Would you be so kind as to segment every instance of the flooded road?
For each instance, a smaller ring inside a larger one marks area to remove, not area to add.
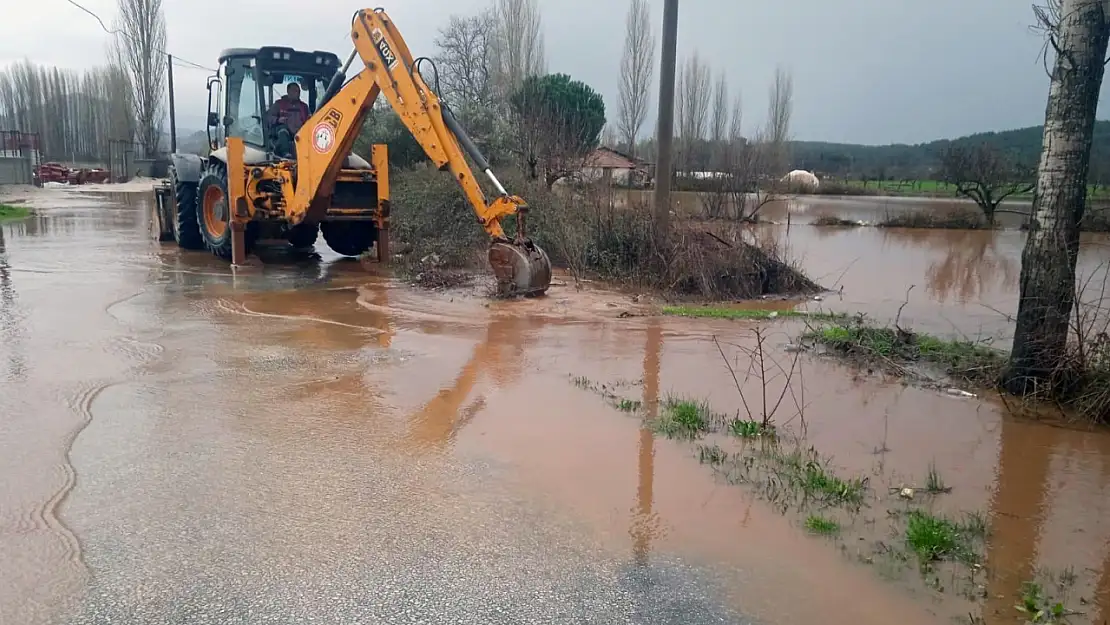
[[[321,260],[289,259],[235,274],[211,257],[149,242],[142,196],[89,197],[23,222],[0,225],[0,606],[0,623],[212,622],[645,623],[948,623],[971,612],[991,623],[1018,623],[1017,592],[1038,570],[1075,571],[1070,605],[1095,624],[1110,617],[1110,436],[1009,420],[997,401],[959,399],[855,374],[834,362],[805,356],[800,378],[808,439],[843,473],[866,475],[875,492],[864,515],[845,519],[841,540],[816,538],[749,491],[721,480],[683,443],[661,438],[572,380],[587,377],[651,407],[671,393],[703,398],[724,413],[743,406],[715,344],[750,344],[754,324],[620,315],[640,305],[616,294],[556,287],[543,300],[492,303],[472,294],[427,294],[398,284],[376,267],[340,261],[320,243]],[[940,510],[982,512],[992,534],[984,560],[997,573],[978,581],[985,603],[938,592],[907,572],[891,582],[858,555],[885,539],[888,487],[921,482],[933,461],[954,491],[927,504]],[[975,322],[964,316],[986,297],[1009,298],[993,270],[969,296],[942,298],[927,286],[930,266],[951,252],[911,237],[868,248],[864,229],[824,233],[799,227],[788,235],[807,263],[843,272],[844,302],[866,304],[877,316],[901,304],[905,288],[875,284],[921,283],[902,316],[926,321],[939,310],[966,327]],[[797,328],[766,326],[775,359]]]

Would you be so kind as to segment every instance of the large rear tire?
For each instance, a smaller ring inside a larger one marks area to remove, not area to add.
[[[232,260],[232,231],[229,223],[230,211],[226,169],[223,163],[211,159],[201,177],[197,190],[196,223],[205,247],[213,254],[225,260]],[[249,254],[252,248],[257,230],[248,223],[244,238],[245,254]]]
[[[338,254],[351,257],[358,257],[373,247],[378,235],[376,224],[369,221],[325,221],[319,227],[328,246]]]
[[[197,216],[197,183],[183,182],[178,180],[175,169],[171,167],[171,182],[173,186],[175,206],[174,217],[172,224],[173,238],[180,248],[192,250],[199,250],[204,248],[204,242],[198,227]]]
[[[296,249],[305,249],[312,248],[317,240],[319,232],[319,226],[316,224],[309,224],[301,223],[291,228],[287,233],[286,237],[290,245]]]

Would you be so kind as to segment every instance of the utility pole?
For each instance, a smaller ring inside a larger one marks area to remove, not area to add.
[[[168,102],[170,130],[170,154],[176,153],[176,131],[175,110],[174,91],[173,72],[172,55],[167,53],[167,59],[169,99]]]
[[[655,207],[655,229],[657,241],[670,232],[670,211],[675,85],[678,9],[678,0],[665,0],[660,75],[657,139]]]

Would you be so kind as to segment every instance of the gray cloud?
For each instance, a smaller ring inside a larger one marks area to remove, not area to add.
[[[1029,30],[1033,15],[1029,1],[1013,0],[778,0],[681,0],[679,57],[696,49],[743,94],[747,129],[764,120],[768,85],[777,63],[793,71],[795,87],[794,138],[867,143],[910,142],[1039,124],[1043,117],[1048,81],[1040,60],[1041,39]],[[304,49],[327,49],[343,56],[350,48],[347,26],[352,13],[363,4],[337,0],[165,0],[170,52],[212,67],[220,48],[281,43]],[[623,35],[625,0],[541,0],[549,69],[583,80],[603,94],[612,118],[616,106],[617,78]],[[19,3],[9,0],[0,28],[0,64],[22,58],[78,69],[103,62],[106,36],[94,19],[61,0]],[[434,35],[449,13],[477,12],[486,0],[402,0],[385,5],[415,54],[431,54]],[[176,69],[178,120],[182,128],[201,128],[205,106],[205,71]],[[83,0],[83,4],[107,19],[114,14],[115,0]],[[654,27],[661,23],[662,0],[652,0]]]

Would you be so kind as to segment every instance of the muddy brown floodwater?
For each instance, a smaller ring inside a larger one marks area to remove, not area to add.
[[[713,337],[735,358],[737,345],[752,345],[756,324],[640,316],[647,308],[621,294],[556,286],[545,299],[490,303],[474,292],[427,293],[398,284],[383,269],[340,260],[320,243],[320,259],[279,256],[262,267],[235,273],[209,256],[147,241],[145,195],[73,195],[71,201],[23,222],[0,227],[0,623],[254,622],[945,623],[972,615],[987,623],[1015,623],[1021,582],[1067,571],[1072,622],[1102,623],[1110,614],[1110,436],[1011,419],[994,398],[957,398],[860,374],[823,358],[803,354],[793,385],[803,397],[777,418],[786,429],[805,425],[807,442],[829,456],[835,473],[868,477],[871,492],[860,515],[844,516],[841,538],[818,539],[746,486],[729,484],[700,462],[693,445],[661,438],[572,379],[584,377],[649,407],[671,393],[704,399],[729,414],[743,405]],[[810,303],[891,319],[914,283],[902,322],[941,333],[1005,335],[1014,303],[1022,234],[818,229],[793,222],[761,230],[788,243],[809,272],[844,293]],[[921,483],[933,462],[953,491],[914,504],[945,513],[978,512],[990,531],[979,579],[929,581],[909,570],[886,570],[874,557],[876,544],[901,544],[886,520],[903,506],[888,488]],[[785,346],[800,327],[764,323],[769,359],[789,360]],[[1086,240],[1080,265],[1093,273],[1106,255],[1101,240]],[[836,200],[846,214],[865,214],[869,205]]]

